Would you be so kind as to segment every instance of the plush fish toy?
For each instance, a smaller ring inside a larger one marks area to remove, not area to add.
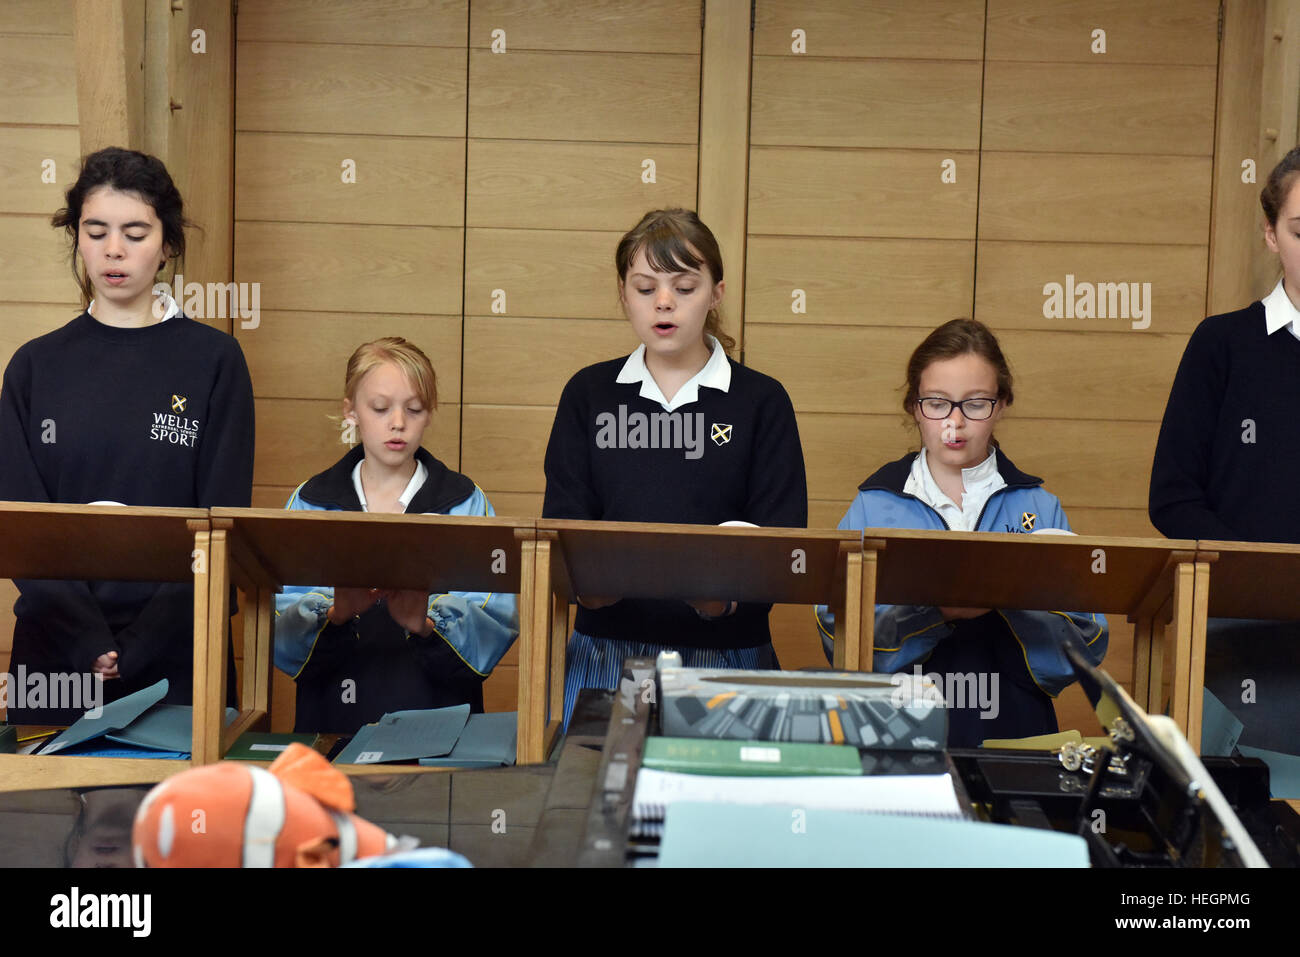
[[[134,859],[137,867],[334,867],[408,848],[412,839],[399,839],[357,816],[352,783],[315,750],[295,741],[266,770],[243,762],[227,761],[184,771],[155,786],[143,799],[135,816],[132,839]]]

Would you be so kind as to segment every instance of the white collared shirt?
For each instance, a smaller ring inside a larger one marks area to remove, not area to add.
[[[975,531],[981,511],[991,495],[1007,485],[997,468],[996,453],[992,450],[987,458],[976,466],[962,470],[963,493],[961,506],[955,503],[941,490],[929,469],[926,451],[924,447],[913,462],[909,476],[904,487],[904,492],[914,496],[934,508],[953,531]]]
[[[1293,335],[1300,339],[1300,312],[1286,293],[1283,280],[1279,279],[1277,285],[1262,301],[1265,311],[1266,328],[1268,336],[1287,326]]]
[[[181,309],[170,294],[164,290],[156,296],[157,302],[150,305],[156,315],[159,304],[164,310],[158,322],[163,322],[181,313]],[[94,317],[94,307],[96,302],[93,298],[87,307],[87,313]]]
[[[426,468],[418,458],[415,460],[416,468],[414,473],[398,500],[404,512],[408,509],[411,501],[427,479],[428,473]],[[369,511],[361,480],[361,468],[365,457],[353,468],[352,479],[357,496],[363,511]]]
[[[641,345],[627,358],[616,379],[619,384],[641,382],[640,396],[658,402],[668,413],[697,400],[699,387],[705,386],[727,392],[730,384],[731,370],[725,351],[718,339],[711,335],[707,337],[711,347],[711,355],[703,368],[679,388],[671,401],[667,400],[645,364],[645,344]]]

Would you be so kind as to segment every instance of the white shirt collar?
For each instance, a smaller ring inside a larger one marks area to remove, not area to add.
[[[1300,312],[1292,302],[1285,291],[1283,280],[1279,279],[1275,287],[1262,301],[1264,308],[1267,334],[1270,335],[1288,325],[1293,335],[1300,339]]]
[[[619,384],[641,382],[640,396],[657,402],[668,412],[697,400],[699,387],[705,386],[727,392],[730,384],[731,370],[725,351],[718,339],[711,335],[707,337],[711,347],[711,355],[704,367],[683,385],[674,396],[671,402],[664,397],[662,391],[645,365],[645,344],[641,345],[627,358],[616,379]]]
[[[904,492],[914,496],[933,508],[942,516],[953,531],[974,531],[980,514],[991,495],[1007,484],[997,469],[996,454],[993,449],[987,458],[974,467],[961,470],[964,493],[960,506],[954,502],[940,489],[929,468],[926,451],[924,447],[913,462],[912,468],[904,487]]]
[[[164,289],[156,295],[155,301],[151,306],[156,316],[160,307],[163,312],[158,322],[163,322],[182,313],[171,294]],[[87,307],[87,312],[94,317],[93,310],[96,302],[93,298]]]
[[[418,457],[415,461],[416,469],[406,487],[398,499],[404,511],[408,509],[411,501],[427,479],[428,471]],[[363,511],[369,511],[361,480],[361,467],[365,457],[357,463],[352,472],[352,482]]]

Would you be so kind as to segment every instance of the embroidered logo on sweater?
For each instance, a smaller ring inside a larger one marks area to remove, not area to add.
[[[179,415],[187,408],[188,398],[171,393],[170,407],[173,413],[154,412],[150,430],[150,438],[157,441],[179,446],[196,447],[200,424],[199,420]]]
[[[713,423],[711,430],[711,439],[719,446],[729,443],[731,439],[733,427],[731,424],[723,424]]]
[[[1028,512],[1023,512],[1021,518],[1021,527],[1026,531],[1031,531],[1034,527],[1037,518],[1036,513]]]

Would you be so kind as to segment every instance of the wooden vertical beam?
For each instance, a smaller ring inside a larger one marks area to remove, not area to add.
[[[860,607],[859,624],[859,670],[870,672],[874,670],[874,631],[876,596],[876,587],[879,564],[878,555],[884,543],[876,542],[869,547],[865,539],[863,545],[861,585],[859,603]]]
[[[1147,696],[1143,705],[1148,714],[1164,714],[1164,679],[1166,639],[1174,630],[1172,625],[1159,618],[1152,622],[1151,660]]]
[[[1188,721],[1186,735],[1194,752],[1199,755],[1201,750],[1203,697],[1205,678],[1205,656],[1210,570],[1210,563],[1198,560],[1194,566],[1194,599],[1192,613],[1192,626],[1189,676]]]
[[[1300,0],[1267,0],[1260,56],[1262,63],[1259,130],[1260,140],[1259,182],[1263,183],[1268,173],[1299,140],[1297,126],[1300,110]],[[1258,250],[1251,264],[1254,288],[1268,291],[1281,275],[1277,258],[1265,248]],[[1263,222],[1262,211],[1257,206],[1255,211],[1262,228]]]
[[[1132,696],[1145,710],[1150,698],[1151,658],[1151,649],[1153,633],[1153,624],[1149,615],[1134,620],[1132,666]]]
[[[725,270],[726,294],[722,309],[726,330],[736,338],[738,352],[743,346],[748,179],[749,113],[752,37],[750,0],[704,0],[704,26],[701,56],[701,86],[697,212],[719,241]]]
[[[207,724],[203,716],[211,709],[206,709],[206,683],[208,652],[210,633],[209,601],[211,596],[212,558],[209,526],[206,520],[191,526],[195,532],[195,545],[192,565],[194,572],[193,694],[192,703],[192,760],[200,764],[208,735]]]
[[[169,65],[171,57],[171,33],[173,17],[170,0],[145,0],[145,41],[143,105],[143,151],[165,159],[169,154],[168,137],[171,123]]]
[[[73,29],[76,55],[78,119],[82,154],[111,146],[138,149],[143,145],[144,113],[143,107],[145,32],[145,0],[75,0]]]
[[[193,747],[192,760],[196,765],[214,763],[223,756],[222,737],[227,696],[227,631],[229,620],[230,557],[226,529],[214,529],[209,533],[208,546],[209,593],[207,640],[201,654],[196,643],[193,709]]]
[[[164,158],[184,198],[187,217],[202,228],[187,233],[188,247],[182,269],[186,281],[230,283],[233,279],[234,61],[235,20],[229,0],[172,0],[168,44],[168,126],[165,137],[167,153]],[[207,316],[203,320],[223,331],[233,332],[234,320]],[[226,317],[231,317],[231,303],[227,301]]]
[[[832,665],[836,670],[858,670],[858,642],[860,609],[853,610],[856,603],[852,596],[860,593],[862,569],[862,556],[860,544],[854,549],[847,543],[841,543],[838,560],[842,564],[836,575],[836,591],[830,607],[834,622]]]
[[[1189,732],[1190,694],[1192,675],[1193,633],[1195,625],[1195,562],[1182,562],[1175,566],[1171,630],[1174,634],[1174,678],[1171,697],[1170,716],[1185,735]],[[1191,742],[1194,748],[1197,742]]]
[[[1261,110],[1266,142],[1271,148],[1268,154],[1270,166],[1275,164],[1286,152],[1300,141],[1300,17],[1300,0],[1268,0],[1266,14],[1263,59],[1263,86],[1261,96]],[[1268,130],[1276,131],[1276,136],[1270,136]]]
[[[549,641],[550,578],[549,567],[539,567],[536,539],[521,541],[521,580],[519,602],[518,671],[517,710],[518,718],[516,763],[521,765],[541,762],[545,699],[536,700],[533,693],[533,678],[540,668],[545,652],[540,652],[537,646]]]
[[[75,0],[74,16],[80,144],[83,155],[111,145],[146,151],[163,159],[185,200],[187,218],[202,228],[187,233],[188,248],[181,268],[188,281],[229,283],[233,278],[233,211],[234,11],[230,0]],[[229,301],[223,318],[199,317],[225,332],[233,331]]]
[[[1217,314],[1238,309],[1266,294],[1271,283],[1265,279],[1270,262],[1276,265],[1263,242],[1263,218],[1258,202],[1259,190],[1272,165],[1267,158],[1273,154],[1265,149],[1261,117],[1267,0],[1224,0],[1222,10],[1222,34],[1220,42],[1207,292],[1207,314]],[[1243,161],[1254,161],[1256,183],[1243,182]]]

